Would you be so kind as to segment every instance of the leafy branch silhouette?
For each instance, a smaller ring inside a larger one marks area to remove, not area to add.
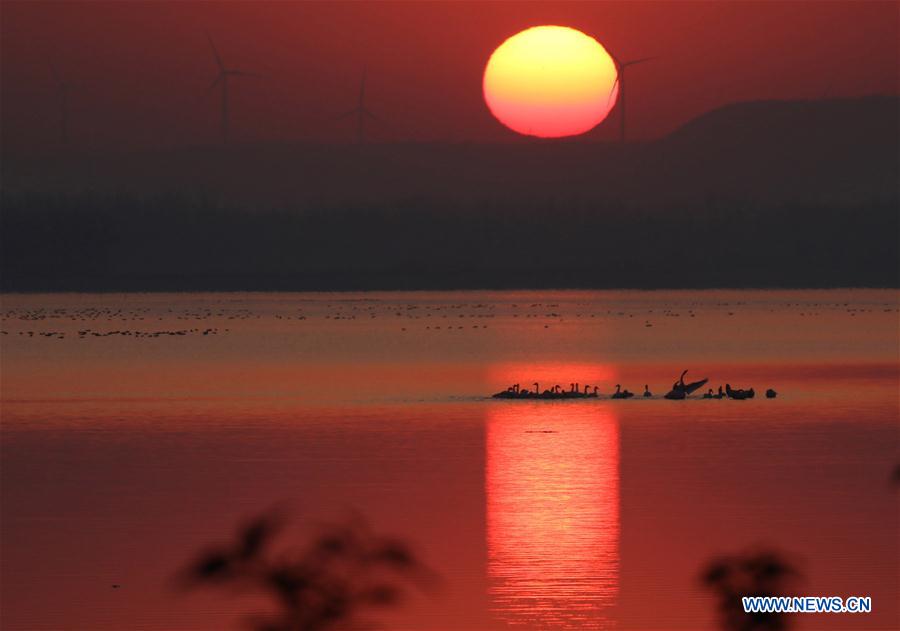
[[[761,612],[747,613],[743,608],[741,596],[776,596],[787,595],[794,583],[802,578],[801,574],[782,552],[770,549],[761,549],[714,559],[701,572],[701,581],[706,588],[716,594],[722,627],[726,631],[782,631],[789,628],[790,620],[786,614]]]
[[[286,520],[281,514],[269,512],[247,522],[230,544],[213,547],[203,552],[178,575],[179,584],[187,590],[208,586],[268,594],[277,606],[275,613],[249,619],[250,627],[259,631],[314,631],[343,628],[359,622],[359,616],[367,610],[392,606],[400,603],[411,583],[423,589],[434,583],[437,577],[413,553],[408,545],[400,539],[376,535],[361,517],[354,517],[341,524],[326,528],[304,546],[286,549],[276,553],[273,545]]]

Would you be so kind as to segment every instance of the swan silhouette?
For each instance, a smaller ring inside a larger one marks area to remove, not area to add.
[[[747,390],[741,389],[735,389],[731,388],[730,384],[726,383],[725,389],[727,397],[732,399],[739,400],[751,399],[756,395],[752,388]]]
[[[705,378],[697,382],[685,383],[684,378],[688,371],[684,369],[678,381],[674,383],[670,392],[665,395],[665,399],[676,400],[682,400],[707,383],[709,379]]]
[[[492,398],[514,398],[518,396],[518,384],[513,384],[503,391],[498,392],[492,395]]]

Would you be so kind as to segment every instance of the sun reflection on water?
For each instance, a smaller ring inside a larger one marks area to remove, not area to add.
[[[602,404],[531,402],[510,402],[494,406],[488,413],[486,449],[487,540],[491,606],[495,615],[509,624],[542,629],[603,629],[615,626],[611,611],[617,600],[619,563],[619,442],[617,421],[610,410]]]

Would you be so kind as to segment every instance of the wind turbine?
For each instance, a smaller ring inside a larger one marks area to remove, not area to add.
[[[357,130],[356,135],[358,144],[363,144],[365,137],[365,120],[368,118],[378,121],[382,120],[369,110],[365,105],[365,92],[367,76],[367,69],[364,65],[359,92],[358,103],[356,107],[338,116],[337,119],[340,120],[355,115],[357,119]]]
[[[609,54],[613,60],[617,73],[616,79],[610,91],[609,97],[610,99],[618,84],[619,88],[618,99],[619,112],[620,134],[620,142],[624,144],[626,139],[626,103],[625,99],[626,95],[626,69],[632,66],[640,64],[655,58],[656,57],[648,57],[625,61],[621,61],[611,53]]]
[[[229,138],[229,77],[248,77],[263,78],[260,74],[229,68],[225,65],[215,46],[211,37],[208,32],[206,34],[214,56],[218,69],[218,73],[213,82],[207,90],[212,91],[216,86],[221,85],[221,123],[223,143],[227,145]]]
[[[52,61],[49,64],[52,75],[56,83],[57,93],[59,101],[60,121],[60,138],[63,145],[69,144],[69,93],[75,86],[71,83],[62,79]]]

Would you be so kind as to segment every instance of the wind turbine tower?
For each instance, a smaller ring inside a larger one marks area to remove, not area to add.
[[[618,100],[619,112],[620,136],[619,140],[623,145],[626,140],[626,71],[629,67],[640,64],[655,58],[653,57],[648,57],[625,61],[621,61],[615,56],[610,53],[616,68],[617,74],[616,80],[613,85],[610,91],[610,97],[615,90],[617,85],[619,86]]]
[[[355,116],[357,121],[356,130],[356,136],[357,144],[363,144],[365,141],[365,122],[367,118],[378,121],[381,120],[365,106],[365,94],[367,75],[367,68],[364,67],[361,79],[358,102],[356,107],[338,116],[338,119],[342,119]]]
[[[221,131],[223,144],[229,144],[230,123],[229,82],[231,77],[246,77],[263,78],[260,74],[249,72],[227,67],[224,63],[209,33],[206,34],[218,69],[218,73],[209,88],[210,91],[219,86],[221,91]]]

